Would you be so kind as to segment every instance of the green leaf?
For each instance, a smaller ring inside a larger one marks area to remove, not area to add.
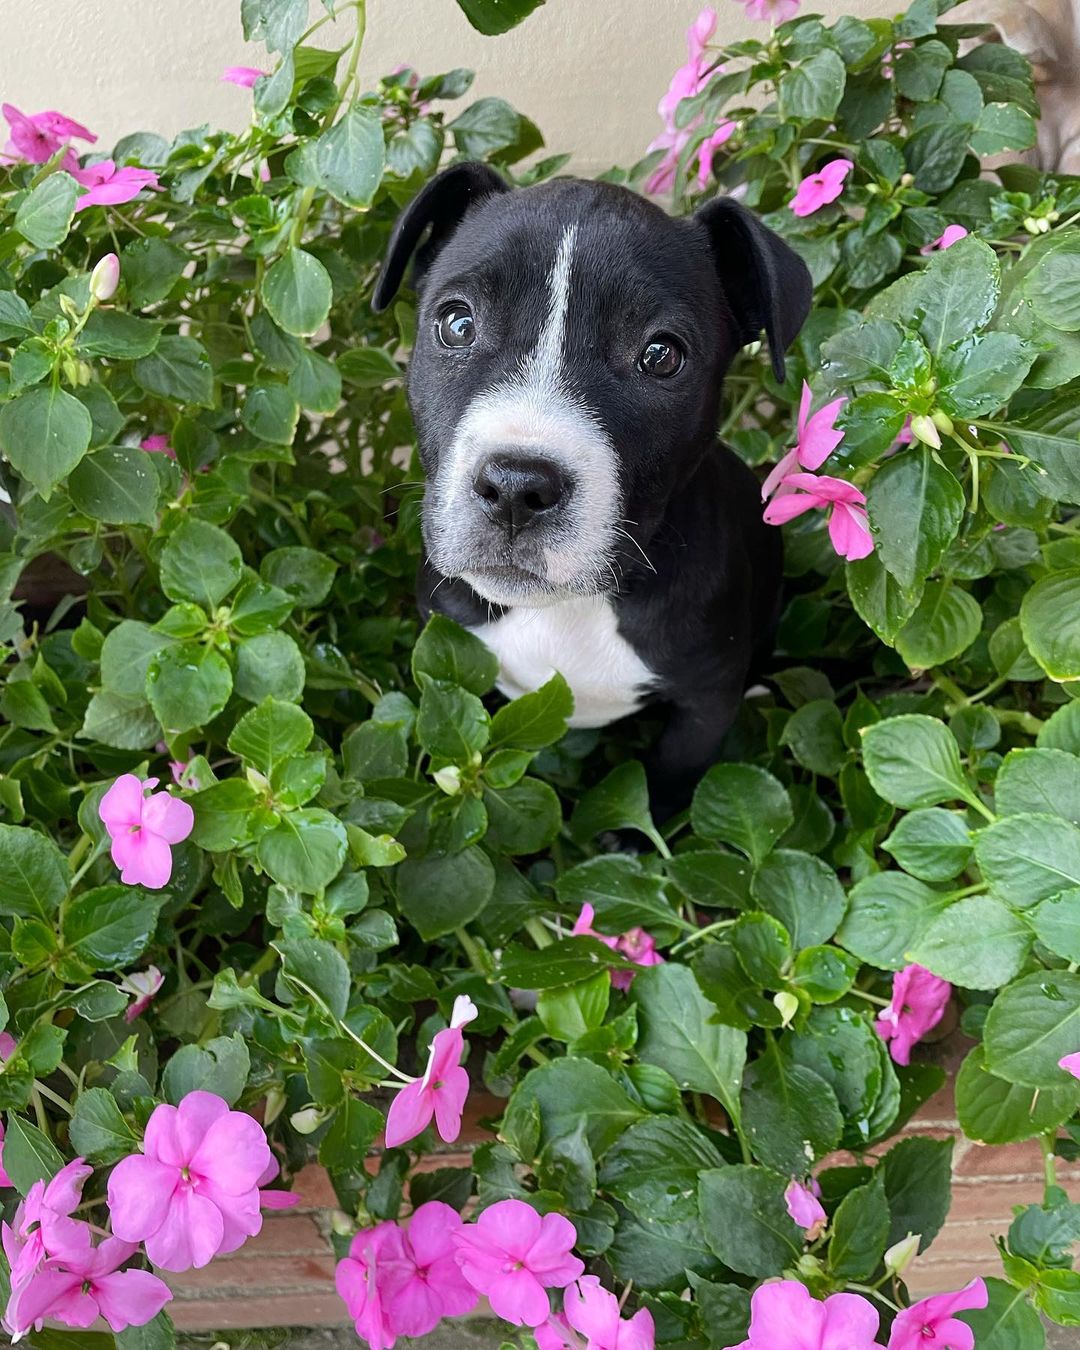
[[[338,565],[323,553],[304,547],[286,547],[273,550],[264,556],[260,565],[260,574],[265,581],[288,594],[299,607],[307,608],[320,604],[329,594]]]
[[[238,1031],[230,1037],[224,1036],[215,1037],[201,1046],[186,1044],[176,1050],[166,1064],[162,1076],[161,1091],[168,1102],[176,1106],[190,1092],[198,1090],[213,1093],[221,1097],[231,1106],[238,1100],[246,1084],[250,1068],[249,1048]]]
[[[1037,939],[1052,952],[1069,962],[1080,962],[1080,889],[1070,889],[1041,901],[1030,917]]]
[[[317,995],[338,1021],[344,1020],[349,1004],[351,981],[347,963],[331,942],[317,938],[290,938],[276,941],[272,944],[282,957],[285,977]]]
[[[1060,817],[1027,813],[1002,818],[975,835],[975,856],[986,882],[995,895],[1017,908],[1028,908],[1064,890],[1080,886],[1080,830]]]
[[[945,72],[952,63],[952,55],[943,42],[932,40],[912,47],[899,53],[896,58],[894,79],[898,93],[905,98],[918,102],[926,102],[934,98],[940,87]]]
[[[800,1177],[808,1173],[813,1163],[837,1147],[843,1128],[843,1120],[835,1095],[829,1085],[810,1069],[791,1063],[778,1055],[769,1054],[748,1065],[742,1088],[742,1116],[744,1131],[756,1159],[782,1175]]]
[[[1068,681],[1080,679],[1080,570],[1048,574],[1040,579],[1024,595],[1021,607],[1021,625],[1025,641],[1033,657],[1053,680]]]
[[[227,661],[216,649],[193,643],[185,643],[162,649],[152,658],[147,675],[147,699],[168,736],[207,726],[223,710],[232,691],[232,676]]]
[[[659,836],[650,812],[648,787],[644,768],[638,760],[627,760],[613,768],[602,781],[587,791],[575,807],[571,822],[571,832],[576,839],[586,843],[604,832],[625,829],[638,829],[655,843]]]
[[[534,778],[527,778],[501,791],[484,790],[483,797],[488,819],[488,829],[484,842],[496,852],[512,856],[537,853],[549,845],[558,832],[562,822],[562,813],[560,800],[551,785]]]
[[[288,812],[274,829],[260,837],[256,851],[259,862],[274,880],[284,886],[306,893],[315,893],[329,884],[340,871],[345,861],[348,840],[344,824],[327,810],[313,808]]]
[[[299,416],[299,407],[297,401],[286,387],[280,384],[255,385],[247,395],[241,410],[240,419],[245,428],[259,440],[278,445],[291,445],[296,434]]]
[[[10,1111],[6,1118],[6,1135],[4,1145],[4,1168],[16,1189],[24,1198],[36,1180],[50,1180],[65,1165],[65,1161],[47,1136],[23,1118]]]
[[[157,348],[163,325],[116,310],[99,311],[92,314],[77,341],[77,349],[80,355],[88,357],[98,356],[120,360],[131,360],[146,357]]]
[[[100,653],[100,671],[102,684],[106,690],[125,698],[141,700],[145,697],[146,676],[153,656],[172,642],[169,637],[141,621],[124,619],[106,635]]]
[[[488,742],[490,719],[479,698],[461,687],[441,681],[426,680],[421,693],[419,714],[417,720],[417,736],[424,749],[433,756],[464,767],[469,766],[475,753],[483,749]]]
[[[149,1322],[141,1326],[131,1326],[116,1334],[116,1350],[175,1350],[176,1342],[176,1335],[174,1326],[166,1311],[162,1310]],[[82,1350],[78,1345],[72,1345],[69,1350]]]
[[[934,357],[939,358],[946,349],[981,329],[991,317],[997,305],[1000,291],[1000,265],[994,251],[982,240],[970,235],[949,248],[936,254],[920,276],[912,299],[917,310],[922,309],[919,330]]]
[[[960,814],[937,808],[926,808],[914,811],[902,818],[890,836],[881,845],[906,872],[923,881],[938,882],[951,880],[966,869],[972,857],[972,844],[966,823]]]
[[[524,750],[540,750],[559,741],[566,732],[567,722],[573,711],[573,697],[564,677],[556,673],[536,691],[521,696],[497,711],[492,719],[490,745],[495,746],[509,746]]]
[[[414,680],[422,688],[426,679],[457,685],[477,696],[487,693],[494,685],[498,672],[498,658],[480,639],[441,614],[433,614],[417,640],[412,653],[412,669]],[[509,714],[516,705],[526,700],[518,700],[496,715]],[[529,698],[537,698],[542,691],[538,691]],[[553,680],[544,689],[552,687]]]
[[[744,1275],[763,1278],[794,1264],[802,1253],[802,1234],[788,1215],[784,1198],[787,1178],[761,1167],[735,1165],[700,1173],[698,1189],[701,1218],[708,1244],[725,1266]]]
[[[268,776],[284,761],[306,750],[314,732],[313,724],[307,714],[290,702],[267,698],[264,702],[244,715],[236,725],[229,738],[228,747],[234,754],[238,754]]]
[[[601,1159],[612,1145],[624,1136],[624,1132],[645,1114],[605,1070],[588,1060],[569,1057],[549,1062],[530,1071],[512,1094],[504,1120],[504,1137],[511,1138],[523,1133],[522,1126],[533,1113],[539,1122],[539,1145],[572,1134],[583,1121],[589,1146],[595,1158]]]
[[[921,592],[921,584],[912,590],[905,590],[883,564],[876,550],[864,559],[848,563],[845,569],[848,593],[856,612],[883,641],[891,645],[899,631],[916,608]]]
[[[968,593],[946,581],[929,581],[926,586],[920,603],[912,617],[896,636],[896,648],[907,665],[914,670],[928,669],[954,659],[968,649],[977,636],[982,625],[981,605]]]
[[[73,899],[65,909],[61,927],[63,950],[94,970],[122,970],[132,965],[144,951],[156,926],[161,899],[150,895],[139,887],[111,884],[84,892]]]
[[[212,611],[239,582],[242,570],[242,559],[239,547],[223,530],[204,521],[192,519],[184,522],[171,534],[162,550],[159,564],[162,588],[168,597],[177,601],[193,601]]]
[[[160,481],[146,453],[138,448],[114,447],[101,449],[83,458],[71,473],[68,483],[68,491],[76,508],[94,519],[109,523],[152,525],[155,521]]]
[[[1037,135],[1037,125],[1035,119],[1024,108],[1008,103],[999,102],[987,104],[982,111],[971,139],[971,149],[981,157],[996,155],[1009,150],[1027,150],[1035,144]]]
[[[447,125],[458,149],[464,155],[474,158],[487,158],[514,145],[521,131],[522,117],[506,102],[500,98],[488,97],[479,99],[472,104],[456,119]]]
[[[958,1120],[966,1136],[984,1144],[1003,1144],[1023,1141],[1059,1126],[1073,1114],[1080,1102],[1080,1081],[1060,1076],[1058,1085],[1039,1090],[1015,1084],[988,1071],[986,1067],[984,1046],[976,1045],[964,1060],[957,1076],[955,1088]]]
[[[161,238],[149,237],[135,240],[125,246],[121,253],[121,277],[131,304],[137,308],[143,308],[164,299],[180,279],[189,261],[187,252],[175,244]]]
[[[783,117],[808,121],[831,121],[843,96],[846,80],[846,69],[843,61],[837,53],[829,48],[824,48],[787,71],[780,79],[778,90]]]
[[[308,8],[305,0],[242,0],[241,13],[244,36],[247,41],[263,41],[271,53],[291,53],[308,25]]]
[[[935,570],[955,536],[965,509],[964,492],[956,478],[925,447],[913,445],[887,462],[875,475],[867,488],[867,507],[881,561],[903,591],[910,591]]]
[[[815,773],[836,777],[847,756],[840,711],[832,701],[823,699],[809,701],[797,709],[785,725],[781,737],[781,744],[789,746],[796,760],[804,767]]]
[[[214,401],[214,377],[205,347],[195,339],[182,336],[166,336],[161,338],[152,354],[136,362],[132,373],[137,384],[148,393],[184,404],[211,407]]]
[[[666,897],[663,877],[645,869],[638,858],[625,854],[611,854],[592,858],[567,870],[557,879],[556,888],[560,904],[575,916],[586,903],[594,908],[598,929],[611,934],[621,934],[634,927],[669,928],[673,926],[691,931],[691,926],[677,915]]]
[[[862,752],[867,775],[876,792],[894,805],[909,808],[925,807],[952,800],[978,800],[964,775],[955,738],[945,725],[936,719],[919,714],[905,714],[884,720],[863,729]]]
[[[1067,1074],[1057,1066],[1060,1059],[1074,1052],[1080,1043],[1080,975],[1059,971],[1043,971],[1022,978],[1001,992],[992,1006],[984,1027],[985,1064],[991,1072],[1013,1083],[1035,1088],[1061,1088],[1066,1082]]]
[[[19,680],[9,679],[0,696],[0,715],[13,725],[25,729],[56,733],[58,729],[43,695],[31,679]]]
[[[713,766],[700,782],[693,798],[691,817],[695,833],[705,838],[730,844],[759,864],[794,820],[789,798],[781,783],[765,770],[753,765],[722,763]]]
[[[940,977],[965,988],[990,990],[999,988],[1020,973],[1032,945],[1033,937],[1030,927],[999,900],[991,896],[978,895],[965,898],[948,907],[921,935],[906,954],[911,961],[924,966]]]
[[[480,848],[473,846],[456,855],[406,859],[395,873],[399,906],[403,915],[426,942],[444,936],[471,921],[484,909],[494,892],[495,874],[491,860]]]
[[[69,890],[69,874],[65,859],[53,841],[39,831],[25,827],[0,824],[0,876],[4,877],[0,890],[0,915],[49,920]]]
[[[920,1253],[928,1248],[943,1226],[950,1209],[953,1139],[940,1140],[915,1136],[901,1140],[890,1149],[880,1165],[891,1219],[888,1235],[889,1246],[910,1234],[921,1234]]]
[[[1038,1314],[1021,1291],[1000,1279],[986,1278],[984,1282],[988,1293],[988,1305],[983,1309],[959,1312],[956,1318],[973,1329],[979,1350],[1046,1350],[1046,1334]]]
[[[330,275],[319,259],[300,249],[292,247],[268,269],[262,284],[262,299],[271,317],[285,332],[298,336],[310,336],[317,332],[327,318],[333,298],[333,290]]]
[[[842,1144],[857,1147],[870,1137],[870,1122],[882,1091],[888,1057],[882,1058],[882,1043],[868,1020],[848,1007],[815,1007],[807,1020],[805,1030],[787,1035],[785,1048],[795,1063],[811,1069],[829,1084],[836,1096],[846,1122]]]
[[[1057,246],[1045,252],[1023,281],[1024,294],[1040,319],[1052,329],[1072,332],[1080,329],[1080,240],[1068,233],[1063,233]]]
[[[691,971],[683,966],[667,963],[640,971],[635,977],[630,996],[639,1008],[640,1035],[637,1049],[640,1060],[663,1067],[683,1090],[703,1092],[720,1101],[737,1129],[740,1116],[740,1091],[746,1056],[746,1036],[742,1031],[713,1022],[716,1010],[701,991]]]
[[[20,341],[25,337],[30,337],[36,334],[31,312],[25,301],[13,291],[5,289],[0,291],[0,341]]]
[[[253,703],[258,703],[267,698],[291,702],[299,701],[305,684],[305,669],[302,653],[292,638],[282,632],[267,632],[247,639],[237,647],[234,686],[239,696]]]
[[[92,424],[89,412],[75,397],[52,385],[29,390],[0,408],[0,446],[13,468],[47,500],[53,489],[79,463],[91,443]]]
[[[601,1025],[607,1012],[612,982],[606,971],[601,971],[573,985],[542,991],[537,999],[537,1013],[548,1034],[555,1039],[567,1043],[575,1041]]]
[[[1033,347],[1014,334],[1002,332],[992,332],[981,335],[970,335],[943,353],[937,367],[940,406],[956,418],[970,418],[984,415],[1003,407],[1021,385],[1037,354]]]
[[[661,1225],[686,1220],[698,1225],[697,1179],[700,1172],[722,1166],[720,1155],[703,1131],[687,1119],[656,1116],[632,1124],[608,1150],[599,1174],[599,1183],[604,1191],[642,1220]]]
[[[351,1095],[346,1095],[319,1146],[319,1162],[333,1173],[358,1173],[363,1171],[370,1148],[386,1124],[383,1115],[372,1106]]]
[[[796,949],[825,943],[833,936],[843,917],[846,903],[843,890],[833,870],[819,858],[796,850],[778,849],[767,857],[756,870],[751,885],[751,894],[757,905],[780,921],[789,932]]]
[[[37,249],[53,249],[62,243],[67,236],[73,219],[78,191],[76,181],[67,172],[56,172],[49,175],[24,198],[15,215],[15,229]]]
[[[290,156],[287,166],[290,175],[300,184],[321,189],[346,207],[366,209],[371,205],[381,180],[385,161],[384,133],[380,116],[374,108],[355,105],[334,125]]]
[[[1080,759],[1074,754],[1051,748],[1011,750],[1005,758],[995,780],[995,807],[999,815],[1006,816],[1024,813],[1040,813],[1056,815],[1080,827]]]
[[[125,1119],[111,1093],[103,1088],[90,1088],[79,1094],[69,1128],[71,1146],[78,1154],[99,1165],[107,1166],[138,1150],[139,1139]]]
[[[586,936],[561,938],[538,950],[527,949],[511,944],[503,953],[499,968],[500,979],[506,986],[533,990],[546,990],[569,986],[590,978],[603,969],[634,969],[631,965],[594,938]]]
[[[472,26],[484,35],[492,36],[506,32],[518,24],[546,0],[458,0],[459,6]]]
[[[828,1255],[828,1267],[833,1274],[846,1280],[866,1280],[874,1276],[888,1243],[890,1224],[890,1213],[884,1190],[884,1174],[876,1172],[871,1181],[848,1192],[838,1207],[832,1221]]]

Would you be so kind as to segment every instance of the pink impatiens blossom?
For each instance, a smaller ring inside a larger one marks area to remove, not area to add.
[[[743,4],[747,18],[757,21],[767,21],[774,24],[783,23],[796,16],[800,7],[801,0],[738,0]]]
[[[957,1292],[932,1296],[900,1311],[893,1323],[888,1343],[888,1350],[944,1350],[974,1350],[975,1340],[973,1330],[953,1316],[956,1312],[987,1307],[988,1293],[984,1280],[977,1278]]]
[[[713,161],[716,150],[729,140],[737,128],[737,123],[729,120],[720,123],[716,129],[702,144],[698,152],[698,171],[697,180],[699,188],[704,189],[707,185],[712,174]]]
[[[267,1189],[280,1174],[280,1166],[276,1157],[271,1154],[270,1161],[258,1180],[257,1185],[259,1189],[259,1204],[261,1209],[280,1210],[291,1208],[300,1203],[301,1198],[300,1194],[280,1189]]]
[[[176,452],[170,444],[167,436],[159,432],[145,438],[139,442],[140,448],[148,452],[165,454],[168,458],[176,460]]]
[[[843,192],[845,179],[854,168],[853,162],[843,157],[829,162],[819,171],[806,177],[801,181],[794,197],[789,204],[789,209],[798,217],[805,217],[815,213],[824,206],[838,199]]]
[[[850,561],[865,557],[874,550],[865,508],[865,495],[852,484],[837,478],[809,473],[792,473],[785,477],[772,501],[766,506],[763,517],[767,524],[780,525],[812,509],[829,509],[828,529],[831,542],[837,554]]]
[[[702,125],[700,115],[683,128],[676,126],[676,112],[681,101],[699,94],[719,67],[710,67],[706,49],[716,29],[718,17],[714,9],[703,9],[687,32],[688,61],[674,73],[666,92],[659,102],[658,111],[664,125],[664,131],[649,144],[648,151],[665,150],[664,157],[645,182],[644,190],[653,196],[673,190],[680,157],[694,131]],[[709,178],[714,152],[731,134],[735,124],[724,123],[705,141],[698,153],[699,181],[703,187]]]
[[[558,1213],[549,1213],[542,1217],[524,1201],[508,1198],[482,1211],[475,1224],[466,1225],[453,1234],[459,1264],[466,1279],[480,1293],[486,1295],[495,1315],[515,1325],[540,1326],[548,1319],[550,1307],[545,1289],[565,1287],[584,1273],[584,1264],[571,1253],[577,1236],[573,1223]]]
[[[152,965],[141,971],[136,971],[124,976],[120,981],[118,987],[124,992],[132,995],[133,1000],[125,1011],[125,1020],[130,1023],[145,1011],[160,990],[164,982],[164,976],[156,966]]]
[[[903,1067],[910,1063],[911,1050],[915,1043],[940,1022],[951,995],[951,985],[919,964],[910,964],[894,975],[891,1004],[875,1021],[875,1028],[881,1038],[888,1042],[892,1059]]]
[[[650,967],[663,963],[663,958],[656,949],[655,939],[644,929],[636,927],[617,937],[601,934],[593,928],[595,913],[594,906],[585,902],[572,929],[571,936],[591,936],[637,965],[644,967]],[[611,975],[612,986],[624,992],[630,988],[634,978],[634,971],[612,970]]]
[[[9,152],[31,163],[46,163],[74,137],[92,143],[98,138],[82,125],[55,111],[47,111],[31,115],[24,114],[12,105],[4,103],[0,108],[10,127]],[[64,160],[64,167],[70,169],[78,164],[72,151]]]
[[[1064,1056],[1058,1063],[1060,1068],[1074,1076],[1075,1078],[1080,1079],[1080,1051]]]
[[[938,251],[944,251],[963,238],[967,237],[968,233],[966,228],[958,224],[949,224],[939,237],[922,247],[919,252],[925,256]]]
[[[415,1211],[403,1236],[402,1259],[385,1264],[379,1281],[381,1296],[387,1322],[394,1334],[415,1338],[426,1336],[445,1317],[460,1316],[473,1310],[479,1300],[478,1293],[464,1276],[456,1258],[454,1235],[464,1227],[460,1215],[443,1202],[433,1201],[421,1205]]]
[[[12,1300],[8,1306],[8,1317],[13,1316],[12,1307],[48,1258],[75,1257],[92,1244],[89,1226],[70,1217],[82,1200],[82,1187],[93,1170],[81,1157],[64,1166],[50,1181],[40,1180],[34,1183],[17,1209],[11,1225],[5,1223],[1,1226],[4,1250],[9,1263]]]
[[[565,1290],[563,1314],[552,1317],[534,1332],[540,1350],[634,1350],[655,1350],[655,1329],[651,1313],[643,1308],[627,1320],[622,1320],[619,1302],[615,1295],[604,1288],[596,1276],[584,1276]]]
[[[820,1201],[821,1189],[815,1178],[805,1185],[794,1178],[786,1188],[784,1195],[788,1215],[799,1227],[805,1230],[807,1241],[815,1241],[827,1227],[827,1215]]]
[[[348,1256],[338,1263],[335,1273],[335,1286],[354,1322],[356,1332],[371,1350],[392,1350],[396,1340],[396,1332],[392,1331],[383,1304],[382,1289],[389,1274],[407,1265],[404,1246],[404,1235],[396,1223],[385,1221],[369,1229],[358,1232],[352,1240]]]
[[[157,786],[158,778],[142,780],[132,774],[120,775],[101,799],[99,815],[111,839],[111,855],[125,884],[142,885],[150,889],[160,889],[168,883],[172,872],[171,846],[186,839],[194,827],[194,813],[190,805],[166,792],[145,792]]]
[[[262,78],[268,73],[258,68],[243,66],[231,66],[222,71],[221,80],[245,88],[253,88],[258,79]]]
[[[103,160],[84,169],[72,169],[72,176],[87,190],[80,195],[74,210],[79,211],[95,205],[117,205],[131,201],[145,189],[157,189],[159,182],[158,175],[153,171],[127,166],[119,167],[111,160]]]
[[[126,1241],[143,1242],[153,1264],[176,1273],[205,1265],[217,1254],[234,1251],[261,1229],[259,1183],[273,1159],[262,1128],[250,1115],[229,1109],[227,1102],[214,1094],[199,1090],[188,1093],[178,1106],[157,1105],[147,1124],[142,1152],[119,1161],[108,1181],[108,1200],[114,1233]]]
[[[752,1296],[749,1338],[730,1350],[880,1350],[876,1337],[880,1321],[878,1313],[868,1301],[855,1294],[837,1293],[821,1301],[814,1300],[804,1285],[791,1279],[761,1285]]]
[[[811,471],[817,470],[843,440],[844,432],[835,427],[836,418],[847,400],[841,397],[830,402],[811,415],[812,392],[808,383],[804,380],[798,416],[796,446],[785,455],[762,483],[762,501],[766,500],[780,488],[783,480],[796,471],[798,466]]]
[[[434,1117],[441,1138],[446,1142],[454,1142],[460,1133],[461,1119],[469,1088],[468,1073],[459,1063],[464,1047],[463,1027],[477,1016],[477,1009],[467,995],[455,999],[449,1028],[433,1036],[424,1076],[401,1089],[388,1110],[386,1129],[387,1147],[396,1147],[420,1134]]]

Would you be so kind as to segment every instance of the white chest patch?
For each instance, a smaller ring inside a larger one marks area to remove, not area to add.
[[[641,708],[657,678],[618,631],[613,607],[604,596],[568,600],[542,609],[512,608],[498,619],[472,630],[498,657],[500,663],[499,688],[510,699],[539,688],[556,670],[563,675],[574,694],[575,710],[569,725],[580,728],[602,727]]]

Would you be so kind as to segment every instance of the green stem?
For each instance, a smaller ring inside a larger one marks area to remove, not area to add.
[[[735,925],[736,919],[729,919],[714,923],[696,931],[690,936],[670,949],[669,956],[674,956],[687,947],[714,933]]]
[[[1054,1146],[1056,1139],[1056,1129],[1047,1131],[1038,1137],[1044,1160],[1044,1184],[1045,1188],[1044,1203],[1050,1204],[1050,1192],[1057,1184]]]
[[[891,1001],[881,997],[873,995],[856,987],[852,987],[850,991],[851,994],[879,1007],[889,1007]]]
[[[39,1081],[35,1081],[35,1090],[44,1098],[52,1103],[63,1111],[70,1117],[73,1113],[73,1108],[68,1102]]]
[[[463,948],[474,971],[487,979],[490,973],[479,946],[463,926],[455,929],[455,935]]]
[[[538,919],[534,917],[526,920],[524,926],[538,948],[542,949],[552,944],[553,940]]]

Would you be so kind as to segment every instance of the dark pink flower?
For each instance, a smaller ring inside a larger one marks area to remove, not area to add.
[[[93,144],[98,138],[80,124],[52,110],[27,116],[11,105],[5,103],[0,108],[11,129],[10,149],[18,156],[32,163],[46,163],[72,138],[78,138]],[[69,161],[78,164],[73,154],[64,163],[65,168],[69,168]]]
[[[367,1344],[370,1350],[392,1350],[397,1334],[391,1330],[383,1304],[381,1288],[391,1275],[407,1271],[409,1265],[405,1252],[403,1233],[396,1223],[386,1221],[356,1234],[350,1246],[349,1255],[337,1264],[335,1275],[335,1286],[354,1322],[356,1332]]]
[[[966,228],[958,224],[950,224],[945,228],[942,235],[921,248],[920,253],[927,256],[933,252],[946,250],[961,239],[967,237],[968,233]]]
[[[976,1278],[958,1292],[932,1296],[900,1311],[893,1323],[887,1350],[974,1350],[975,1342],[973,1330],[953,1316],[957,1311],[986,1308],[988,1301],[988,1292],[982,1279]]]
[[[829,509],[828,528],[831,542],[837,554],[849,560],[861,559],[874,550],[865,509],[865,496],[859,489],[841,479],[808,473],[791,473],[784,478],[776,494],[763,513],[766,523],[777,525],[784,523],[812,509]]]
[[[157,189],[159,182],[158,176],[155,172],[128,166],[118,168],[112,160],[103,160],[84,169],[72,169],[72,175],[87,191],[80,195],[76,203],[76,212],[95,205],[116,205],[131,201],[145,189]]]
[[[259,1182],[273,1159],[262,1128],[249,1114],[230,1110],[224,1099],[205,1091],[189,1092],[178,1106],[157,1105],[147,1124],[142,1153],[126,1157],[117,1164],[108,1182],[108,1200],[114,1233],[128,1242],[144,1241],[148,1257],[156,1266],[178,1272],[205,1265],[216,1255],[233,1251],[261,1229]]]
[[[615,1295],[604,1288],[596,1276],[584,1276],[565,1290],[563,1315],[554,1315],[534,1332],[540,1350],[561,1350],[564,1346],[572,1350],[655,1350],[655,1329],[651,1313],[643,1308],[627,1320],[622,1320],[619,1302]]]
[[[449,1028],[436,1034],[432,1041],[424,1076],[400,1090],[387,1112],[386,1143],[388,1147],[396,1147],[422,1133],[434,1116],[440,1136],[446,1142],[454,1142],[460,1133],[461,1117],[469,1089],[468,1073],[459,1065],[464,1046],[463,1027],[477,1016],[477,1009],[467,995],[455,999]]]
[[[134,774],[124,774],[117,778],[101,800],[98,813],[111,839],[111,857],[121,872],[121,879],[125,884],[142,885],[150,889],[160,889],[168,883],[172,872],[171,846],[187,838],[194,826],[194,812],[189,804],[164,792],[145,794],[157,785],[159,779],[151,778],[141,782]]]
[[[843,440],[844,432],[835,427],[836,418],[847,400],[843,397],[831,401],[811,415],[812,392],[808,383],[804,380],[798,414],[796,446],[786,454],[762,483],[762,501],[766,500],[776,492],[787,477],[796,471],[798,466],[811,471],[817,470]]]
[[[748,1339],[731,1350],[881,1350],[875,1338],[879,1327],[879,1314],[868,1301],[855,1294],[837,1293],[821,1301],[814,1300],[805,1286],[793,1279],[762,1284],[754,1293],[751,1302],[751,1322]]]
[[[805,1185],[794,1179],[789,1183],[784,1195],[787,1211],[791,1219],[801,1228],[805,1230],[807,1241],[815,1241],[821,1234],[827,1225],[827,1216],[820,1202],[822,1188],[813,1178]]]
[[[657,952],[655,939],[645,930],[637,926],[618,938],[602,934],[594,930],[595,909],[590,903],[584,903],[572,929],[571,936],[592,936],[610,949],[616,951],[639,966],[646,967],[663,964],[663,957]],[[634,971],[611,971],[611,979],[614,987],[624,991],[629,989],[634,977]]]
[[[893,1061],[901,1065],[909,1065],[912,1046],[940,1022],[951,995],[951,985],[920,965],[913,963],[894,975],[891,1005],[876,1019],[875,1028],[882,1039],[888,1042]]]
[[[233,66],[225,69],[221,77],[222,82],[228,82],[244,88],[252,88],[259,79],[264,77],[268,73],[258,68],[243,66]]]
[[[464,1226],[452,1235],[457,1249],[457,1260],[466,1279],[480,1293],[486,1295],[495,1315],[515,1325],[539,1326],[547,1320],[550,1310],[546,1288],[563,1288],[584,1273],[584,1264],[571,1252],[578,1235],[571,1221],[558,1213],[549,1213],[542,1217],[524,1201],[509,1198],[485,1209],[474,1224]]]
[[[789,204],[789,209],[798,217],[809,216],[841,196],[846,177],[854,168],[853,162],[842,157],[829,162],[819,171],[806,177],[801,181],[794,197]]]
[[[124,992],[132,995],[133,1000],[125,1012],[125,1020],[130,1023],[143,1013],[160,990],[164,982],[164,976],[156,966],[151,965],[144,970],[133,972],[123,977],[117,986]]]
[[[176,460],[176,452],[170,444],[167,435],[156,433],[140,441],[140,448],[152,453],[162,453],[171,459]]]
[[[380,1293],[387,1322],[394,1334],[415,1338],[426,1336],[443,1318],[463,1315],[476,1307],[479,1296],[463,1274],[455,1255],[454,1236],[464,1225],[457,1211],[442,1202],[432,1201],[417,1207],[404,1234],[401,1260],[385,1266],[379,1278]]]
[[[1072,1075],[1076,1078],[1080,1079],[1080,1052],[1075,1052],[1065,1056],[1059,1060],[1059,1067]]]
[[[737,125],[734,121],[723,121],[716,129],[702,144],[698,152],[698,173],[697,180],[699,188],[704,189],[710,180],[715,153],[735,132]]]
[[[802,0],[739,0],[743,5],[748,18],[759,21],[767,21],[774,24],[786,22],[797,14]]]

